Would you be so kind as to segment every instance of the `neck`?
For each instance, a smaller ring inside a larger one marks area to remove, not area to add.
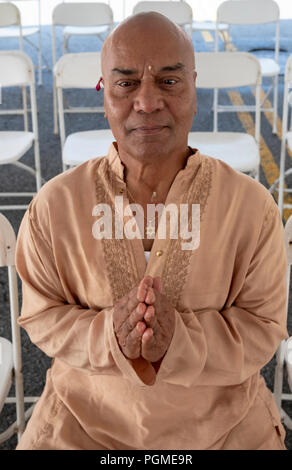
[[[153,200],[153,193],[156,192],[156,202],[162,202],[165,200],[171,185],[177,173],[184,168],[188,157],[191,153],[189,147],[174,158],[169,158],[164,160],[160,159],[154,161],[150,159],[152,158],[140,160],[129,155],[120,155],[121,160],[125,168],[125,180],[130,191],[132,193],[136,200]]]

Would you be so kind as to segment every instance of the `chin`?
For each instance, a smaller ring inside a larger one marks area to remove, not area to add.
[[[149,142],[147,143],[142,143],[134,145],[130,147],[129,146],[129,151],[134,157],[134,154],[137,158],[142,159],[149,159],[153,160],[155,158],[159,158],[161,159],[165,154],[168,155],[171,150],[170,146],[164,143],[153,142]]]

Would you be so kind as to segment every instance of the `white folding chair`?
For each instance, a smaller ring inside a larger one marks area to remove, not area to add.
[[[292,336],[288,340],[283,340],[278,348],[276,355],[276,363],[274,381],[274,397],[284,423],[288,429],[292,430],[292,419],[282,407],[282,401],[292,401]],[[287,221],[285,227],[285,243],[287,258],[287,302],[286,307],[288,316],[289,297],[290,291],[290,277],[292,261],[292,214]],[[290,393],[283,393],[284,373],[286,368],[287,379],[290,390]]]
[[[217,26],[225,43],[226,40],[226,35],[229,31],[229,25],[227,24],[221,23],[216,26],[216,20],[215,15],[211,20],[209,10],[210,5],[207,3],[207,10],[206,15],[203,15],[205,4],[200,5],[200,10],[199,15],[200,13],[201,20],[194,20],[192,23],[192,31],[197,31],[204,32],[215,33]],[[198,11],[193,8],[193,18],[196,18],[196,12]],[[191,6],[192,1],[187,1],[187,3]],[[183,2],[184,0],[180,0]],[[215,46],[215,41],[214,44]]]
[[[0,37],[9,37],[9,33],[19,38],[19,47],[23,52],[23,37],[20,12],[17,6],[11,3],[7,2],[0,2]],[[27,98],[26,91],[25,87],[22,87],[22,95],[24,110],[24,128],[27,132],[28,128],[28,117]]]
[[[189,4],[179,1],[142,1],[137,3],[134,7],[132,11],[133,15],[144,12],[154,11],[162,14],[181,27],[185,29],[187,33],[191,36],[192,34],[192,24],[193,18],[192,9]]]
[[[11,341],[4,337],[0,337],[0,414],[5,404],[16,403],[16,421],[11,424],[7,429],[0,433],[0,443],[4,442],[17,432],[18,440],[19,440],[25,428],[25,420],[29,418],[32,412],[33,404],[25,413],[24,408],[24,403],[35,403],[39,397],[24,397],[23,383],[22,364],[21,345],[20,328],[17,322],[19,314],[17,276],[15,265],[15,250],[16,240],[15,233],[9,221],[4,215],[0,213],[0,267],[7,267],[8,273],[9,296],[11,331]],[[15,386],[15,396],[8,396],[13,382]]]
[[[41,85],[42,83],[42,67],[43,69],[42,60],[43,57],[42,52],[42,42],[41,19],[41,0],[16,0],[16,2],[20,7],[22,3],[27,3],[26,7],[31,6],[33,4],[37,4],[37,8],[38,24],[35,26],[31,26],[23,27],[21,23],[21,15],[19,9],[17,5],[11,3],[11,9],[18,9],[18,18],[17,22],[6,24],[4,22],[5,17],[4,10],[1,9],[1,2],[0,5],[0,26],[6,26],[0,28],[0,38],[19,38],[20,44],[20,48],[23,52],[23,40],[28,43],[37,50],[38,56],[38,64],[36,68],[38,69],[38,84]],[[37,45],[29,38],[32,36],[37,35]],[[13,0],[7,0],[6,4],[11,2]]]
[[[260,129],[260,99],[261,71],[259,62],[252,54],[243,52],[196,52],[195,57],[197,76],[197,89],[230,89],[240,87],[247,87],[252,86],[256,87],[255,99],[256,103],[255,112],[255,137],[246,133],[240,132],[222,132],[217,130],[217,120],[216,109],[214,109],[216,128],[213,128],[213,132],[190,132],[188,140],[189,145],[199,149],[201,153],[220,159],[238,171],[247,173],[259,180],[260,153],[259,151]],[[236,112],[239,107],[235,107]]]
[[[64,2],[57,5],[54,9],[52,15],[52,55],[53,67],[56,63],[56,27],[60,25],[63,29],[63,54],[67,53],[67,47],[69,38],[74,35],[76,36],[93,35],[103,41],[106,35],[112,31],[113,27],[113,12],[111,8],[108,4],[98,2],[90,3],[86,3],[80,2],[76,3],[68,2]],[[54,126],[54,133],[58,134],[57,111],[57,103],[55,83],[54,82],[53,89]]]
[[[30,93],[32,124],[32,131],[5,131],[7,130],[0,131],[0,165],[10,164],[20,168],[34,175],[36,179],[36,190],[39,191],[42,182],[41,177],[39,147],[38,134],[37,111],[35,88],[34,67],[30,58],[23,51],[0,51],[0,82],[2,86],[2,103],[4,100],[4,87],[29,87]],[[20,161],[26,152],[33,147],[34,149],[34,157],[35,169]],[[1,192],[0,197],[10,198],[11,197],[31,197],[36,193],[30,192]],[[23,114],[25,117],[25,108],[19,109],[7,109],[1,110],[0,115],[12,115]],[[11,205],[0,205],[0,210],[15,209],[26,209],[28,205]]]
[[[215,50],[219,51],[219,24],[223,22],[230,26],[235,25],[252,25],[250,26],[269,24],[275,24],[274,58],[259,58],[261,69],[262,77],[271,77],[272,83],[264,97],[261,104],[261,111],[266,112],[273,112],[273,133],[277,134],[277,119],[278,97],[278,77],[280,72],[279,61],[279,48],[280,26],[280,13],[278,4],[273,0],[227,0],[220,4],[217,10],[217,27],[215,37]],[[273,105],[271,109],[263,106],[273,89]],[[219,112],[223,109],[221,105]]]
[[[69,17],[67,7],[61,7],[61,14],[60,12],[60,8],[57,9],[58,15],[61,15],[64,19],[65,15],[70,22],[63,30],[63,53],[68,52],[68,42],[71,36],[96,36],[103,42],[105,38],[113,29],[113,11],[109,4],[98,2],[89,3],[83,2],[67,2],[71,5]],[[89,20],[91,24],[87,24]],[[82,24],[79,23],[81,19]]]
[[[86,131],[71,133],[66,138],[65,119],[65,113],[104,113],[104,106],[86,107],[72,107],[65,109],[63,103],[63,89],[90,89],[95,90],[96,84],[101,73],[100,53],[96,52],[68,54],[61,57],[56,64],[54,72],[57,91],[59,116],[60,135],[62,152],[63,171],[68,167],[75,166],[92,158],[100,157],[106,155],[111,144],[115,140],[111,131],[107,129]]]
[[[279,185],[278,190],[278,204],[281,215],[282,215],[283,209],[285,208],[292,209],[292,204],[284,203],[284,193],[292,193],[292,189],[284,187],[285,183],[285,177],[292,173],[292,167],[285,171],[286,145],[291,152],[292,150],[292,97],[290,92],[290,88],[292,84],[292,55],[289,56],[285,69],[284,88],[283,108],[282,131],[281,151],[280,160],[280,177],[271,187],[269,192],[273,192],[277,185]],[[290,113],[290,130],[288,125],[289,117]]]

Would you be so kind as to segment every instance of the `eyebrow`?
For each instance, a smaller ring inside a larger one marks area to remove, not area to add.
[[[177,63],[173,65],[171,65],[165,66],[160,69],[160,73],[163,72],[169,72],[173,71],[182,70],[185,68],[184,64],[180,62]],[[117,73],[119,73],[126,76],[137,74],[139,72],[135,69],[127,69],[117,68],[117,67],[112,69],[112,72]]]
[[[163,67],[160,71],[162,72],[167,71],[171,71],[182,70],[186,67],[185,66],[183,63],[179,62],[177,64]]]
[[[132,75],[138,72],[136,71],[138,70],[124,69],[119,68],[115,68],[111,70],[113,71],[111,72],[119,73],[123,75]]]

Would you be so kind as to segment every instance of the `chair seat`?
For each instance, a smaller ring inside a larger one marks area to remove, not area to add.
[[[280,72],[280,67],[275,60],[267,58],[259,58],[259,60],[261,67],[262,75],[265,76],[275,76],[279,74]]]
[[[286,342],[286,348],[285,357],[287,370],[287,374],[288,382],[290,387],[291,393],[292,391],[292,337],[290,337]]]
[[[34,135],[32,132],[16,131],[0,131],[0,164],[12,163],[15,161],[19,160],[32,145],[34,140]]]
[[[68,26],[64,27],[64,36],[79,35],[96,35],[104,33],[107,33],[109,29],[109,26],[105,25],[101,25],[103,26],[85,26],[87,27],[81,26]]]
[[[191,132],[189,134],[188,143],[191,147],[196,148],[203,154],[216,158],[223,161],[239,172],[249,172],[257,169],[260,163],[260,156],[257,144],[253,136],[243,133],[221,132],[217,133],[211,132]]]
[[[67,138],[63,150],[63,162],[68,165],[73,166],[83,163],[87,160],[107,155],[111,143],[115,140],[111,130],[95,130],[91,131],[86,131],[70,134]]]
[[[196,22],[195,20],[192,24],[192,26],[193,30],[204,31],[214,31],[215,33],[216,27],[216,22],[208,21],[202,21]],[[218,26],[218,30],[220,31],[224,31],[228,30],[228,25],[223,23],[220,23]]]
[[[6,398],[12,383],[13,356],[13,351],[11,342],[4,338],[0,337],[0,413],[2,409]]]
[[[0,37],[10,38],[19,37],[19,28],[17,27],[12,26],[10,27],[6,27],[0,28]],[[22,27],[22,36],[24,37],[29,36],[35,34],[39,31],[39,27]]]

